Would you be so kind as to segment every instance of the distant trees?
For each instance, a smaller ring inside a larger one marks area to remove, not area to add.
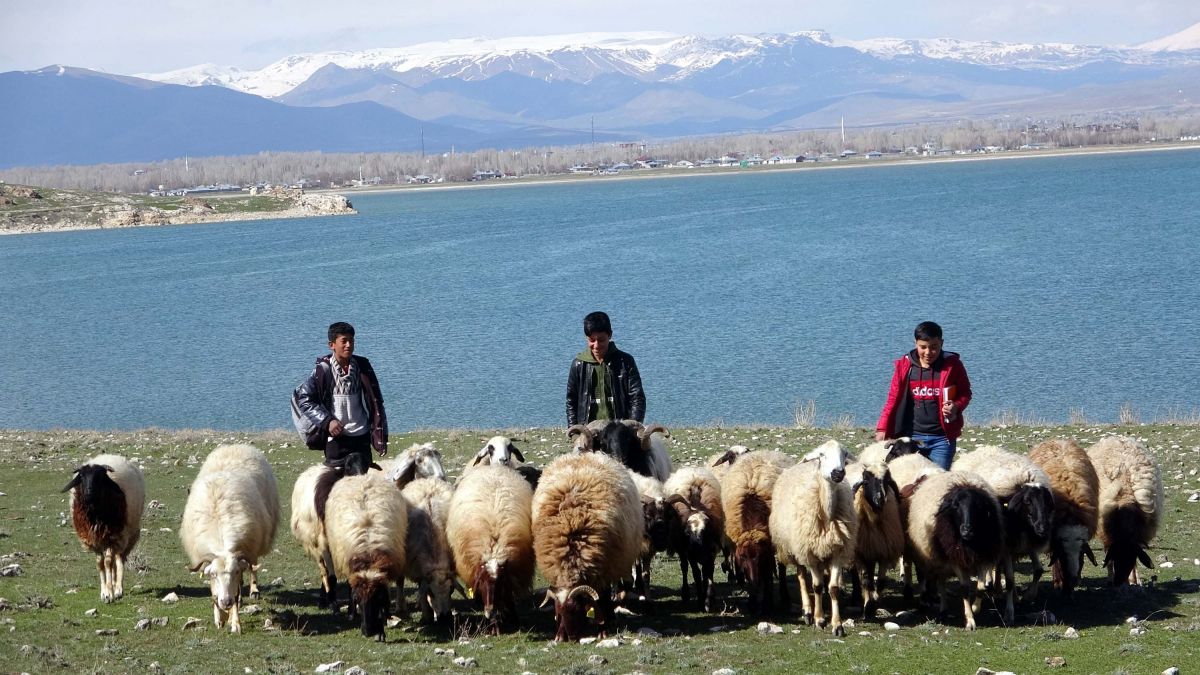
[[[28,167],[0,170],[0,181],[40,186],[120,192],[148,192],[161,186],[170,189],[216,183],[289,185],[303,180],[323,187],[344,186],[360,179],[387,184],[402,184],[419,175],[452,182],[471,180],[477,169],[518,176],[564,173],[574,166],[631,163],[642,155],[674,162],[685,159],[695,163],[737,152],[741,157],[838,153],[848,149],[861,154],[871,150],[901,152],[908,148],[960,151],[992,146],[1013,150],[1027,145],[1074,147],[1160,142],[1200,134],[1200,114],[1174,116],[1116,115],[1047,119],[1019,118],[950,121],[942,123],[847,129],[844,144],[839,129],[767,132],[677,139],[671,141],[611,143],[431,154],[395,153],[264,152],[255,155],[184,158],[154,162],[76,166]]]

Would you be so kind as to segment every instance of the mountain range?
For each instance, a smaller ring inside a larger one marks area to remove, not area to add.
[[[463,149],[582,143],[588,140],[636,139],[829,126],[844,118],[849,125],[887,124],[990,115],[1135,114],[1142,111],[1195,110],[1200,98],[1200,23],[1174,35],[1134,47],[896,39],[838,40],[821,31],[709,38],[658,33],[582,34],[529,38],[455,40],[390,49],[293,55],[256,71],[205,65],[168,72],[122,76],[63,66],[0,74],[0,128],[22,130],[0,146],[0,166],[137,161],[192,155],[245,154],[276,150],[318,150],[332,152]]]

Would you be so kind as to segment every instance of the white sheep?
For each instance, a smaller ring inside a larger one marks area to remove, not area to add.
[[[214,623],[220,629],[227,620],[232,632],[241,633],[239,614],[243,573],[250,572],[250,597],[258,596],[257,565],[260,558],[270,552],[279,520],[280,507],[275,477],[269,464],[262,452],[250,445],[221,445],[210,453],[192,484],[184,510],[179,535],[194,571],[201,571],[208,577],[213,600]]]
[[[61,491],[69,493],[69,508],[74,529],[84,548],[96,553],[100,582],[100,598],[106,604],[123,596],[124,565],[129,554],[139,541],[145,496],[144,480],[140,469],[122,456],[102,453],[75,469],[72,479]]]
[[[397,487],[401,489],[411,481],[421,478],[431,477],[446,480],[447,476],[441,454],[431,442],[419,444],[414,443],[398,456],[392,459],[380,461],[378,467],[388,479],[394,481]]]
[[[432,477],[415,480],[404,487],[402,494],[408,504],[405,578],[417,583],[417,600],[423,623],[448,623],[452,617],[450,601],[452,592],[457,585],[456,570],[446,531],[446,524],[454,489],[444,480]],[[400,607],[405,607],[403,583],[401,579],[399,594]]]
[[[923,455],[911,453],[898,456],[887,462],[888,470],[900,492],[900,515],[906,534],[909,520],[908,511],[912,493],[930,476],[946,472],[941,467]],[[906,535],[906,544],[903,558],[904,596],[905,601],[912,601],[914,596],[912,579],[914,570],[913,561],[916,555]],[[877,459],[876,455],[871,459]]]
[[[535,488],[542,472],[535,467],[525,464],[525,459],[521,451],[508,436],[498,435],[490,438],[476,454],[475,459],[464,468],[463,476],[477,466],[499,465],[508,467],[520,473],[525,480],[530,483],[531,488]]]
[[[1088,449],[1087,453],[1095,468],[1099,482],[1099,503],[1098,532],[1106,552],[1104,564],[1108,571],[1110,584],[1118,586],[1128,583],[1138,584],[1137,561],[1152,569],[1153,563],[1146,550],[1155,538],[1163,510],[1164,497],[1160,472],[1156,461],[1144,444],[1135,438],[1111,436],[1102,439]]]
[[[395,483],[379,473],[372,472],[365,475],[347,476],[335,483],[327,501],[325,527],[335,572],[348,579],[351,591],[350,617],[360,610],[362,634],[382,642],[385,636],[384,629],[389,607],[389,588],[392,583],[400,583],[406,566],[407,504]]]
[[[769,520],[770,533],[780,561],[797,565],[803,610],[802,623],[824,627],[825,619],[822,598],[827,582],[831,603],[831,625],[834,636],[844,636],[840,606],[841,571],[853,563],[858,526],[850,486],[844,481],[847,452],[839,442],[830,440],[809,453],[797,464],[782,471],[775,483]]]
[[[876,442],[869,445],[858,454],[858,461],[866,465],[875,465],[886,464],[897,458],[907,455],[918,454],[925,447],[923,443],[913,440],[909,437],[900,437]]]
[[[1025,599],[1032,599],[1036,594],[1037,586],[1043,571],[1039,556],[1049,548],[1053,510],[1053,498],[1048,475],[1029,458],[995,446],[982,446],[971,452],[959,455],[954,460],[953,469],[972,472],[984,478],[996,495],[1003,509],[1005,520],[1005,550],[1001,562],[1004,573],[1006,599],[1004,617],[1005,623],[1011,626],[1015,619],[1015,586],[1013,570],[1014,561],[1023,556],[1029,556],[1033,563],[1032,583]]]
[[[572,453],[558,456],[546,468],[533,498],[534,550],[538,567],[549,583],[546,602],[553,601],[558,622],[555,641],[577,639],[584,627],[587,607],[592,606],[601,635],[605,632],[613,616],[611,587],[628,574],[640,551],[643,527],[641,503],[637,490],[625,467],[608,455],[597,453]]]
[[[535,569],[531,523],[532,488],[519,474],[506,466],[478,466],[461,478],[452,498],[446,524],[446,531],[459,577],[465,581],[470,593],[482,606],[491,632],[496,633],[517,626],[517,602],[530,588]]]

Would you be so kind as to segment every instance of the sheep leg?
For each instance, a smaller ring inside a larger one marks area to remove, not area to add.
[[[335,615],[338,610],[336,597],[337,581],[336,577],[333,572],[333,566],[330,552],[326,549],[317,560],[322,587],[322,593],[318,603],[318,608],[332,608]]]
[[[948,623],[948,617],[947,600],[948,590],[944,579],[939,578],[936,582],[937,592],[939,603],[939,609],[938,613],[939,621],[944,623]]]
[[[693,580],[696,588],[697,599],[698,605],[701,610],[705,610],[706,597],[705,580],[700,561],[693,558],[690,562]]]
[[[779,597],[784,611],[790,610],[790,598],[787,585],[787,569],[786,565],[782,563],[778,563],[777,567],[777,571],[779,582]]]
[[[257,574],[259,566],[258,564],[251,564],[249,572],[250,581],[249,586],[249,597],[252,599],[258,599],[260,596],[260,590],[258,584],[258,576]]]
[[[698,591],[704,595],[704,607],[705,611],[710,612],[715,611],[715,584],[714,579],[715,557],[710,551],[703,562],[703,567],[702,588]]]
[[[970,583],[970,577],[964,572],[959,572],[959,581],[964,593],[963,604],[966,630],[972,631],[976,629],[976,625],[974,607],[978,593],[976,585]]]
[[[813,621],[812,594],[808,578],[808,570],[802,566],[798,566],[798,571],[797,575],[800,592],[802,607],[802,613],[800,623],[804,625],[812,625]]]
[[[679,552],[679,560],[682,582],[680,594],[682,601],[686,603],[690,600],[690,591],[688,583],[688,576],[689,562],[687,552]]]
[[[847,572],[851,583],[851,602],[863,605],[865,609],[866,599],[863,593],[861,578],[861,570],[865,568],[861,563],[857,563]]]
[[[831,600],[831,623],[834,636],[842,638],[845,634],[845,630],[842,624],[840,608],[841,583],[842,571],[840,565],[832,565],[830,571],[830,577],[828,589]]]
[[[862,576],[864,577],[865,591],[862,598],[863,618],[866,619],[873,616],[875,607],[878,603],[879,595],[877,589],[875,573],[876,563],[869,562],[863,565]],[[857,579],[858,575],[856,571],[854,579]]]
[[[220,629],[224,626],[225,616],[214,598],[213,601],[213,610],[215,628]]]
[[[113,558],[114,566],[113,571],[115,574],[115,581],[113,589],[113,599],[123,598],[124,558],[120,553],[116,553]]]
[[[105,563],[105,559],[103,554],[97,554],[97,567],[100,579],[100,597],[103,602],[107,603],[112,601],[111,585],[109,579],[108,570]]]
[[[1026,592],[1022,598],[1025,601],[1034,601],[1037,596],[1039,582],[1044,573],[1044,569],[1041,563],[1040,557],[1036,552],[1031,554],[1031,562],[1033,566],[1032,581]]]
[[[1006,586],[1006,599],[1004,620],[1006,625],[1013,626],[1015,619],[1015,605],[1014,598],[1015,594],[1014,571],[1014,563],[1012,555],[1005,555],[1002,561],[1004,568],[1004,575]]]
[[[815,625],[819,628],[825,627],[825,619],[823,597],[825,586],[825,572],[821,567],[815,566],[809,569],[812,581],[812,604],[814,611],[814,619]]]
[[[905,602],[912,603],[914,599],[914,590],[912,577],[913,575],[913,566],[911,562],[906,560],[902,560],[904,585],[903,596]]]
[[[401,577],[396,581],[397,593],[397,597],[395,605],[396,609],[396,615],[407,621],[408,608],[407,601],[405,590],[405,578]],[[418,597],[418,604],[421,605],[420,597]],[[418,596],[420,592],[418,589]]]
[[[417,600],[421,614],[420,622],[423,624],[432,624],[434,620],[433,608],[429,600],[430,589],[427,582],[420,582],[417,588]],[[403,579],[399,579],[398,585],[403,585]]]
[[[240,597],[236,597],[229,611],[229,620],[230,632],[234,634],[241,634],[240,613]],[[239,583],[239,593],[240,591],[240,581]]]

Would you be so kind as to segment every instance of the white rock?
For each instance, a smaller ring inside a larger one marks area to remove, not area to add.
[[[354,666],[344,671],[344,675],[367,675],[367,671],[362,668],[358,666]]]
[[[1129,631],[1130,636],[1139,636],[1144,635],[1147,631],[1147,629],[1141,626],[1137,626],[1133,628]]]
[[[173,529],[166,527],[160,527],[158,532],[167,533],[171,533]]]
[[[1174,566],[1173,562],[1169,561],[1166,561],[1159,564],[1160,569],[1161,568],[1173,568]]]
[[[871,632],[867,631],[861,631],[857,633],[859,634],[857,635],[865,637],[869,637],[872,635]]]
[[[778,634],[783,633],[783,628],[777,625],[764,621],[757,624],[757,631],[761,634]]]
[[[711,675],[736,675],[736,671],[731,668],[723,668],[716,670],[712,671]]]
[[[891,632],[899,631],[900,627],[897,623],[893,622],[886,622],[882,625],[886,631]]]
[[[156,626],[163,627],[167,626],[169,622],[169,617],[159,617],[151,619],[151,623]]]
[[[340,669],[344,662],[339,660],[332,662],[318,665],[314,672],[318,673],[323,673],[337,671]]]
[[[261,606],[256,604],[252,604],[241,607],[239,614],[248,615],[254,615],[260,613],[262,610]]]
[[[98,611],[95,607],[85,611],[84,613],[86,616],[93,617],[97,615]]]
[[[111,629],[100,629],[95,631],[96,636],[114,636],[118,634],[118,630],[109,628]]]
[[[639,646],[643,644],[643,641],[640,639],[634,638],[636,639],[631,640],[630,644],[633,646]]]
[[[1130,625],[1135,624],[1137,623],[1138,619],[1136,616],[1131,616],[1126,619],[1125,618],[1125,623]]]
[[[1189,503],[1193,503],[1200,502],[1200,493],[1192,493],[1187,500]]]
[[[1079,638],[1079,634],[1077,630],[1073,627],[1069,627],[1064,631],[1063,637],[1067,639],[1075,639]]]
[[[600,655],[594,654],[589,656],[588,661],[589,665],[596,666],[601,666],[607,664],[608,660]]]
[[[178,602],[179,600],[178,594],[174,592],[170,592],[161,599],[162,602],[168,604],[173,604]]]
[[[848,629],[855,627],[855,623],[853,619],[847,619],[843,621],[843,627]]]
[[[152,622],[148,619],[140,619],[135,625],[135,630],[143,631],[144,630],[148,630]]]
[[[654,638],[662,637],[660,633],[653,629],[648,627],[642,627],[638,629],[637,633],[644,636]]]
[[[14,563],[1,568],[0,569],[0,577],[10,577],[21,576],[23,572],[21,565],[16,563]]]
[[[194,617],[188,617],[183,626],[183,630],[200,627],[202,624],[202,620],[198,618]]]
[[[586,637],[579,640],[579,644],[584,645],[592,644],[598,641],[596,637]]]
[[[453,660],[455,665],[466,668],[470,668],[477,667],[478,664],[476,659],[472,657],[458,657]]]
[[[597,647],[602,648],[615,648],[620,646],[620,641],[615,638],[609,638],[597,642]]]
[[[1179,675],[1180,671],[1179,667],[1170,667],[1162,672],[1162,675]]]

